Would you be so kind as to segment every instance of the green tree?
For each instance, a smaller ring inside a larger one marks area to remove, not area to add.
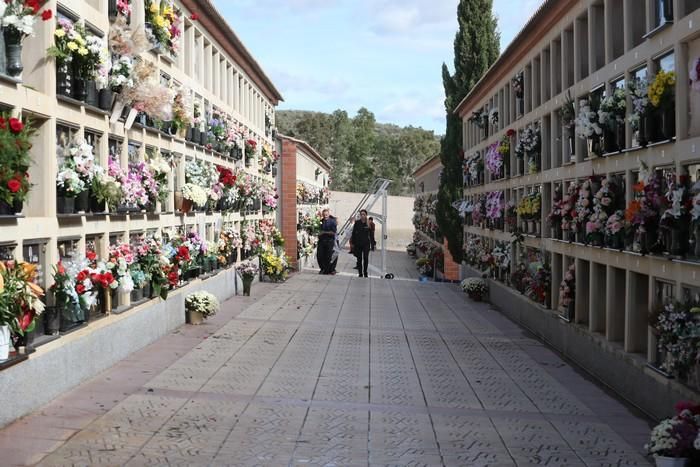
[[[389,193],[395,195],[411,195],[413,191],[412,173],[422,163],[439,152],[439,142],[433,132],[413,127],[400,127],[396,125],[377,123],[375,117],[369,110],[362,107],[352,119],[345,110],[337,110],[331,114],[303,111],[278,111],[276,118],[277,126],[281,133],[307,141],[332,165],[332,190],[365,192],[374,179],[381,177],[393,180]]]
[[[446,238],[450,252],[455,260],[461,262],[463,255],[463,226],[452,205],[462,198],[463,176],[462,121],[453,111],[498,57],[499,49],[499,34],[497,30],[497,22],[492,11],[492,0],[460,0],[457,10],[459,28],[454,41],[454,71],[452,75],[445,63],[442,67],[442,76],[445,95],[446,123],[446,132],[441,141],[440,155],[443,166],[438,194],[436,217],[439,228]]]

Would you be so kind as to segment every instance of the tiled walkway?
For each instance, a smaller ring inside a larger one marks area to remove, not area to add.
[[[469,302],[455,284],[420,284],[414,280],[357,279],[348,275],[321,276],[312,272],[297,275],[282,285],[255,284],[256,301],[230,300],[214,321],[199,327],[186,327],[41,410],[35,415],[0,432],[0,465],[39,461],[42,466],[72,465],[353,466],[381,465],[478,466],[627,466],[648,464],[640,453],[650,426],[488,306]],[[32,440],[46,453],[30,456]]]

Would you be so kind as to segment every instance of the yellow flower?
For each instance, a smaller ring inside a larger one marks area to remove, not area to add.
[[[157,15],[154,19],[154,23],[159,27],[163,27],[164,25],[165,20],[164,19],[161,15]]]
[[[88,54],[88,52],[87,48],[83,47],[81,47],[80,49],[79,47],[78,53],[79,55],[84,56]]]
[[[157,13],[159,9],[158,5],[155,3],[151,3],[150,8],[150,12],[153,13]]]
[[[668,72],[660,70],[655,77],[653,81],[649,86],[648,91],[648,96],[651,103],[654,107],[659,107],[661,104],[664,97],[675,85],[675,75],[674,71]]]
[[[68,49],[69,49],[72,51],[74,51],[78,49],[79,48],[77,44],[74,42],[69,42],[67,45]]]
[[[59,38],[65,37],[66,34],[64,30],[62,29],[57,29],[55,32],[55,36]]]

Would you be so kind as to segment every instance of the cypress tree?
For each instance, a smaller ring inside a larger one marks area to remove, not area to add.
[[[475,85],[497,58],[499,53],[499,34],[497,30],[497,21],[492,11],[492,0],[460,0],[457,10],[459,28],[454,41],[454,74],[450,74],[448,67],[443,63],[442,76],[445,95],[446,123],[446,132],[441,141],[441,160],[443,167],[438,195],[436,217],[439,228],[447,240],[450,252],[455,261],[461,262],[463,257],[463,224],[452,204],[463,198],[463,150],[462,123],[460,117],[453,113],[456,107]]]

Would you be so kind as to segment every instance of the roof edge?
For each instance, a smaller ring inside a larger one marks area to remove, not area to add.
[[[293,142],[298,145],[302,146],[316,161],[330,172],[333,169],[329,162],[318,153],[308,142],[289,136],[278,133],[277,138],[281,140],[287,140]]]
[[[267,96],[275,107],[281,101],[285,100],[259,64],[248,50],[229,24],[210,0],[181,0],[184,7],[188,9],[190,13],[197,12],[199,17],[197,20],[205,30],[209,31],[214,39],[218,41],[224,49],[250,77],[260,88],[263,93]]]
[[[416,168],[412,174],[414,178],[421,172],[428,168],[432,165],[437,161],[441,164],[440,156],[439,154],[432,157],[424,162],[418,167]]]

